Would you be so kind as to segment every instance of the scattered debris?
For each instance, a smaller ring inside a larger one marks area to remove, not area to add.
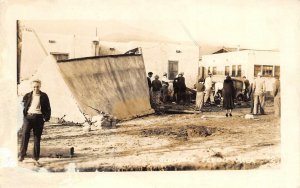
[[[222,158],[223,160],[224,156],[219,152],[216,152],[216,153],[211,156],[213,157]]]
[[[104,128],[108,129],[111,128],[116,128],[116,125],[117,121],[116,117],[113,116],[109,114],[104,114],[101,122],[101,127]]]
[[[87,122],[86,121],[83,125],[82,130],[85,132],[90,132],[91,130],[91,125]]]

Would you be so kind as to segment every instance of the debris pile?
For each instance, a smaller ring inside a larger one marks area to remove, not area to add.
[[[112,115],[111,115],[103,112],[96,116],[93,116],[92,120],[93,124],[96,128],[106,128],[104,129],[116,128],[117,118]]]

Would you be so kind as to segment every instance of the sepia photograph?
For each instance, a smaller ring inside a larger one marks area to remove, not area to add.
[[[61,21],[47,20],[39,21],[17,20],[18,75],[18,90],[20,129],[18,133],[19,165],[35,170],[42,167],[51,172],[62,172],[70,170],[82,172],[91,171],[149,171],[216,170],[279,169],[281,160],[280,153],[281,140],[280,135],[280,67],[279,50],[276,46],[257,44],[255,48],[245,42],[240,45],[217,46],[198,42],[194,30],[182,21],[169,22],[168,30],[177,30],[187,41],[163,35],[163,22],[148,23],[143,21],[144,25],[137,23],[124,23],[116,21],[99,22],[95,21]]]
[[[5,116],[7,126],[0,131],[0,166],[0,188],[8,186],[19,187],[21,182],[1,177],[6,172],[5,168],[13,168],[7,174],[23,174],[23,180],[37,174],[43,182],[52,181],[53,187],[85,187],[86,183],[92,187],[100,184],[109,186],[111,179],[120,179],[110,187],[119,187],[123,182],[130,187],[129,179],[136,183],[134,187],[199,187],[200,183],[209,187],[227,187],[237,181],[233,187],[287,187],[296,187],[300,184],[293,176],[285,177],[285,173],[300,174],[299,157],[299,105],[297,101],[300,77],[295,73],[300,68],[297,61],[300,36],[300,18],[297,13],[299,1],[282,2],[275,0],[267,2],[253,1],[243,2],[232,0],[227,2],[215,1],[181,1],[151,2],[130,0],[101,3],[95,1],[81,2],[53,1],[18,0],[9,2],[0,2],[1,30],[0,60],[7,63],[0,66],[4,89],[0,96],[4,99],[9,94],[13,98],[4,101],[1,118]],[[41,185],[37,182],[23,184],[28,187]],[[95,177],[94,181],[83,179],[87,175]],[[246,184],[248,178],[256,180],[253,184]],[[194,182],[198,177],[200,182]]]

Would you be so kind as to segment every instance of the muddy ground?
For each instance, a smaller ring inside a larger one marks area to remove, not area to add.
[[[84,131],[81,126],[71,125],[46,124],[44,130],[41,143],[42,148],[40,161],[43,165],[42,170],[47,170],[52,172],[73,171],[129,171],[186,170],[245,169],[280,169],[280,119],[274,117],[273,102],[267,100],[266,109],[267,115],[256,116],[255,119],[245,119],[244,115],[250,113],[246,103],[233,110],[233,117],[226,117],[221,107],[204,107],[203,113],[195,114],[169,114],[165,113],[155,114],[118,123],[116,129],[102,129],[94,126],[90,132]],[[28,155],[23,162],[19,163],[19,166],[37,171],[41,169],[34,166],[31,158],[32,139],[29,144]],[[192,110],[194,106],[176,106],[172,108]],[[74,147],[74,157],[69,157],[70,147]]]

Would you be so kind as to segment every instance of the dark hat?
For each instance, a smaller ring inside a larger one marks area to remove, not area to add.
[[[153,75],[153,72],[148,72],[148,75]]]

